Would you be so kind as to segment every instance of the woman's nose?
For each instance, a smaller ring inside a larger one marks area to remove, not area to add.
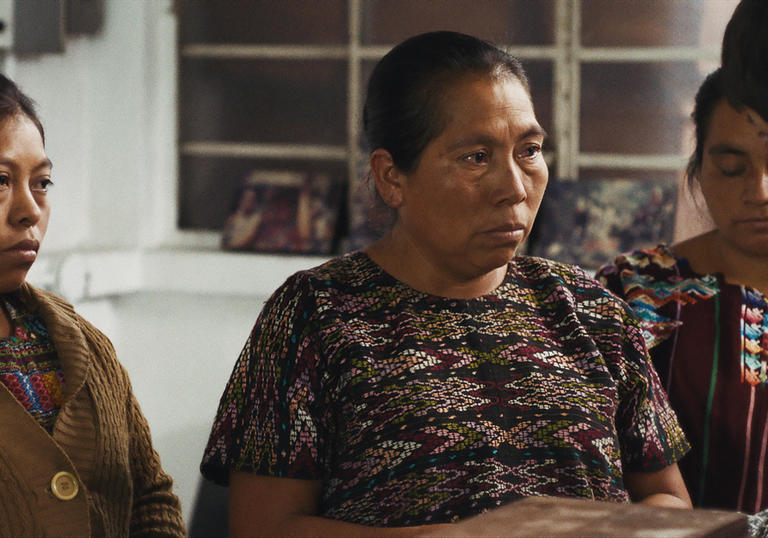
[[[42,213],[41,209],[31,190],[25,187],[13,190],[11,202],[11,209],[9,215],[13,225],[29,227],[34,226],[40,220]]]
[[[527,199],[527,193],[524,180],[524,174],[515,160],[511,158],[504,163],[500,170],[498,183],[496,187],[495,198],[495,203],[520,203]]]
[[[757,173],[755,177],[750,181],[745,193],[745,197],[748,203],[752,203],[761,205],[768,204],[768,167]]]

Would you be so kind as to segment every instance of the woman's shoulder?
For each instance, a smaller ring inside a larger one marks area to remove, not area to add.
[[[666,244],[660,244],[655,247],[640,249],[618,255],[612,264],[601,267],[594,277],[603,285],[609,288],[615,293],[624,294],[628,286],[648,288],[666,287],[670,285],[674,285],[682,279],[695,277],[686,259],[681,257]]]
[[[313,268],[298,272],[297,275],[301,275],[311,279],[319,279],[334,282],[344,282],[361,279],[376,273],[377,266],[371,262],[370,258],[363,251],[354,251],[333,258]]]
[[[78,313],[68,301],[52,292],[35,287],[25,283],[18,293],[19,298],[30,312],[40,317],[56,349],[60,359],[68,369],[74,368],[78,375],[88,376],[85,372],[94,369],[101,370],[112,376],[118,376],[122,379],[127,376],[123,367],[118,361],[111,341],[106,335]]]
[[[275,292],[280,293],[290,289],[292,292],[313,291],[320,289],[346,288],[364,285],[381,276],[381,270],[361,251],[355,251],[331,259],[321,264],[311,268],[298,271],[289,276],[283,284]]]
[[[679,274],[685,264],[684,260],[678,257],[667,244],[660,244],[651,248],[644,248],[620,254],[614,259],[613,263],[603,267],[598,271],[598,275],[606,275],[614,273],[628,272],[638,274],[645,274],[660,277],[667,274]]]
[[[19,297],[28,309],[42,318],[49,332],[55,340],[84,338],[92,346],[106,348],[112,351],[112,344],[107,336],[86,319],[76,312],[75,308],[67,300],[52,292],[25,283],[19,291]]]
[[[690,266],[684,258],[680,258],[667,244],[660,244],[655,247],[639,249],[618,255],[612,264],[604,266],[597,271],[595,278],[604,286],[622,298],[631,302],[632,298],[638,294],[643,295],[652,294],[676,287],[682,279],[692,277]]]
[[[585,289],[601,287],[584,269],[579,266],[545,258],[530,256],[518,256],[510,263],[510,270],[532,281],[556,281],[570,287],[574,286]]]
[[[609,308],[615,314],[620,314],[624,307],[616,297],[599,282],[579,266],[543,258],[525,256],[516,258],[510,271],[516,273],[518,282],[522,282],[548,302],[555,296],[567,295],[578,310],[588,310],[600,303],[602,309]]]
[[[518,283],[522,282],[532,293],[526,293],[548,309],[558,310],[564,308],[573,310],[589,325],[608,323],[625,323],[631,317],[627,305],[579,266],[543,258],[525,256],[514,259],[514,270],[518,275]]]
[[[37,312],[48,309],[52,310],[63,316],[73,318],[77,315],[73,307],[68,301],[52,292],[32,285],[28,283],[24,283],[15,294],[25,308],[32,312]]]
[[[351,297],[366,293],[374,286],[383,282],[387,277],[380,268],[362,251],[355,251],[331,259],[314,267],[298,271],[289,276],[273,293],[265,305],[266,310],[277,312],[299,308],[309,308],[317,310],[320,303],[328,301],[337,301],[339,297]]]

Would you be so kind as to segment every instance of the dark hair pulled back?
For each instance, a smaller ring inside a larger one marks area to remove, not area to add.
[[[22,114],[29,118],[37,127],[44,142],[45,141],[44,130],[42,125],[37,115],[34,102],[28,96],[24,94],[14,82],[2,74],[0,74],[0,123],[16,115]]]
[[[714,108],[725,96],[723,71],[719,68],[707,76],[697,92],[695,99],[695,106],[691,116],[695,129],[695,149],[689,160],[686,171],[687,187],[692,188],[701,170],[704,146]]]
[[[768,0],[741,0],[728,23],[725,30],[722,47],[722,57],[723,81],[725,94],[734,106],[738,107],[745,105],[757,111],[768,122]]]
[[[515,76],[529,92],[527,76],[519,60],[487,42],[471,36],[455,32],[442,31],[422,34],[410,38],[395,47],[378,62],[369,80],[363,114],[364,127],[370,151],[381,148],[390,152],[396,167],[407,174],[418,165],[418,160],[428,143],[440,134],[445,126],[445,120],[440,109],[440,98],[451,84],[468,75]]]

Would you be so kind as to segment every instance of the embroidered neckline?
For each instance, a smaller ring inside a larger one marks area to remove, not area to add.
[[[670,336],[679,325],[679,321],[659,315],[656,310],[668,302],[675,301],[682,305],[716,297],[725,286],[740,290],[742,301],[740,316],[740,330],[741,342],[740,359],[741,381],[751,386],[768,385],[768,304],[766,296],[755,288],[739,284],[727,283],[722,275],[717,273],[707,274],[696,273],[685,258],[676,257],[666,245],[661,244],[654,249],[644,250],[631,254],[628,260],[631,265],[640,268],[653,264],[671,271],[676,265],[682,269],[678,275],[651,282],[648,277],[636,271],[631,275],[622,275],[622,280],[630,304],[641,319],[647,346],[651,348]]]
[[[768,384],[768,307],[765,296],[748,287],[741,286],[742,296],[741,323],[741,377],[742,381],[752,386]]]

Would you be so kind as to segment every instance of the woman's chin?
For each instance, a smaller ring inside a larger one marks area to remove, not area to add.
[[[515,257],[524,241],[524,237],[521,233],[519,236],[505,238],[503,241],[499,240],[485,243],[480,250],[485,251],[486,255],[497,264],[496,267],[506,264]]]
[[[18,290],[25,282],[27,271],[24,271],[22,275],[17,272],[6,273],[0,277],[0,293],[11,293]]]
[[[515,257],[520,249],[520,243],[519,243],[505,245],[503,248],[498,248],[498,253],[495,257],[498,261],[499,265],[505,265]]]
[[[766,234],[762,237],[755,237],[755,233],[751,238],[745,234],[733,243],[742,253],[751,258],[768,259],[768,234]]]
[[[482,265],[486,270],[486,272],[491,272],[507,265],[516,255],[517,248],[509,247],[504,249],[497,249],[490,255],[486,259]]]

